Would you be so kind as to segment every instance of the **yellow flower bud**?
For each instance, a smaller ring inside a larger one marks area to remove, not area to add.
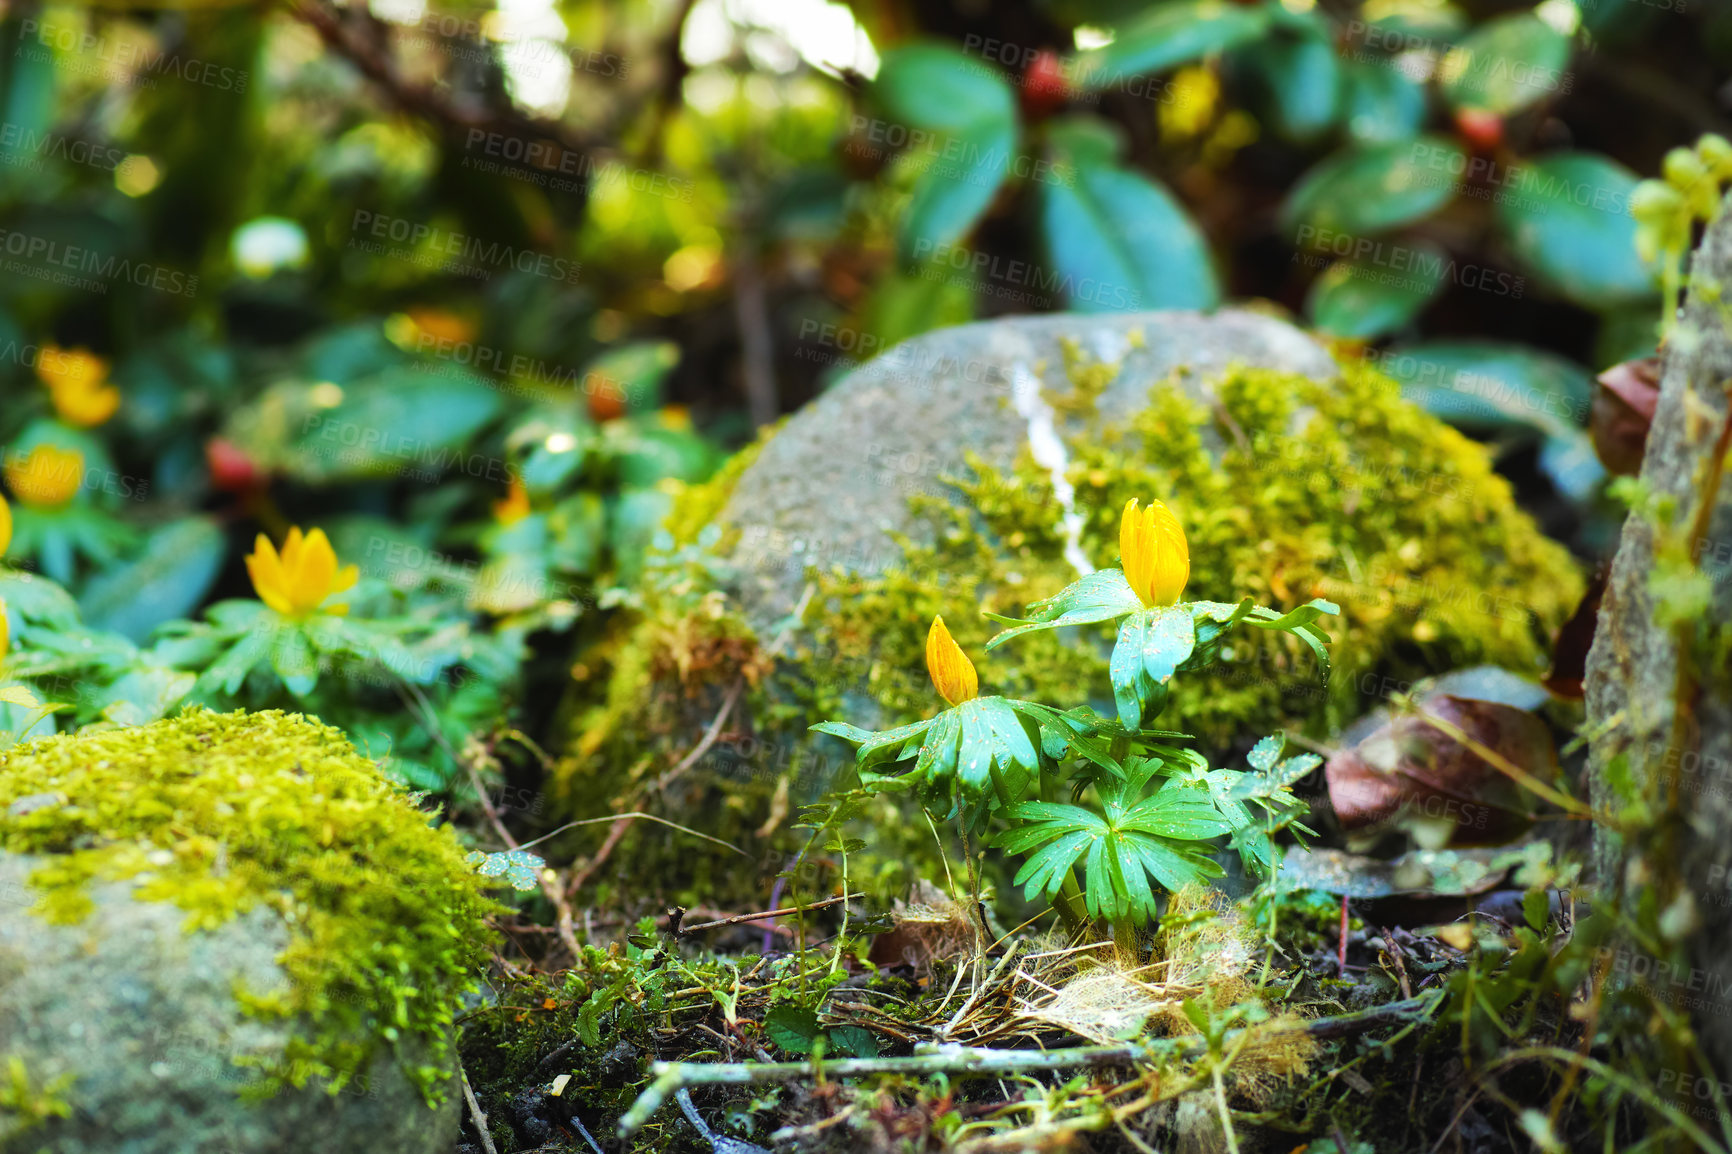
[[[1138,500],[1133,498],[1125,505],[1121,519],[1121,562],[1127,581],[1144,605],[1151,607],[1176,603],[1185,588],[1189,575],[1188,544],[1176,517],[1163,503],[1154,500],[1146,509],[1140,509]]]
[[[355,586],[359,571],[352,565],[339,570],[337,557],[323,530],[317,528],[304,536],[298,526],[289,531],[280,553],[263,533],[257,535],[254,552],[244,559],[259,600],[283,616],[301,620],[318,610],[339,616],[347,612],[347,604],[322,606],[327,598]]]
[[[930,627],[926,645],[926,659],[930,676],[941,697],[950,705],[955,706],[978,696],[978,677],[975,667],[952,637],[940,616],[935,616]]]

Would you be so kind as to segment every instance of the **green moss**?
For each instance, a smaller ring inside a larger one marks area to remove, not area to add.
[[[1328,622],[1333,667],[1327,677],[1289,636],[1246,630],[1234,638],[1218,667],[1178,679],[1163,724],[1195,733],[1216,750],[1300,719],[1317,731],[1341,725],[1394,687],[1426,673],[1484,661],[1538,674],[1547,656],[1547,639],[1580,599],[1582,578],[1566,551],[1540,533],[1490,466],[1486,449],[1400,399],[1396,385],[1366,367],[1350,367],[1334,382],[1267,370],[1233,369],[1211,385],[1213,403],[1199,403],[1169,384],[1154,388],[1149,406],[1123,425],[1092,418],[1068,441],[1086,552],[1096,566],[1116,565],[1119,512],[1130,497],[1164,499],[1176,509],[1186,530],[1193,565],[1186,597],[1290,607],[1320,595],[1340,604],[1341,616]],[[1046,474],[1025,452],[1010,476],[976,465],[958,505],[916,496],[916,509],[934,525],[934,546],[904,544],[905,568],[868,579],[837,573],[823,577],[824,608],[817,616],[818,650],[867,665],[867,691],[893,723],[931,712],[922,656],[926,623],[941,612],[993,691],[1066,705],[1103,700],[1111,626],[1098,627],[1099,647],[1075,644],[1079,629],[1033,634],[986,655],[983,644],[999,628],[972,609],[1014,615],[1075,579],[1057,529],[1061,517]],[[1099,394],[1099,366],[1072,366],[1086,399]]]
[[[300,1084],[315,1075],[339,1087],[368,1064],[381,1044],[417,1042],[416,1051],[432,1063],[407,1070],[432,1101],[440,1092],[454,1012],[493,940],[485,919],[495,909],[450,829],[438,829],[338,731],[301,716],[277,712],[220,714],[195,710],[148,726],[29,742],[0,754],[0,849],[49,858],[30,878],[40,895],[35,910],[50,922],[79,922],[92,910],[88,882],[131,880],[137,900],[171,902],[186,911],[186,932],[215,927],[256,906],[276,911],[289,931],[289,944],[278,960],[292,983],[284,995],[236,991],[246,1012],[260,1017],[304,1016],[310,1030],[294,1040],[268,1078]]]

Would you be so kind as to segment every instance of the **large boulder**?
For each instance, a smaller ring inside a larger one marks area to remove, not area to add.
[[[824,785],[848,758],[840,744],[805,732],[826,717],[877,726],[914,720],[938,707],[921,660],[927,622],[939,612],[979,666],[983,690],[1068,705],[1105,700],[1108,628],[1036,633],[986,655],[982,645],[998,629],[980,610],[1013,615],[1091,568],[1116,564],[1118,512],[1129,497],[1164,499],[1178,511],[1192,548],[1191,597],[1291,607],[1318,596],[1340,603],[1330,676],[1285,636],[1236,637],[1218,667],[1178,682],[1161,724],[1195,733],[1216,757],[1292,721],[1326,731],[1418,676],[1465,664],[1494,663],[1535,675],[1543,669],[1549,635],[1573,609],[1582,585],[1575,564],[1518,510],[1485,449],[1402,400],[1397,385],[1358,364],[1339,364],[1308,335],[1268,315],[1228,312],[1018,317],[928,333],[860,367],[733,462],[715,481],[680,497],[635,630],[576,664],[604,692],[577,713],[562,776],[573,808],[586,818],[633,799],[683,759],[673,809],[765,831]],[[644,831],[628,860],[644,869],[647,840],[669,835]]]
[[[490,940],[483,918],[492,906],[450,832],[438,831],[337,732],[294,715],[193,712],[143,728],[35,741],[0,754],[0,1074],[14,1090],[0,1101],[0,1148],[74,1154],[150,1154],[212,1149],[247,1154],[288,1150],[446,1152],[454,1146],[459,1119],[450,1033],[453,1015]]]

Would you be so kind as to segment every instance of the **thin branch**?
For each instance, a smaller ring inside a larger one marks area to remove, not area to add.
[[[487,1116],[480,1108],[465,1071],[459,1062],[461,1082],[466,1103],[485,1154],[498,1154],[487,1125]]]
[[[979,1048],[950,1043],[915,1056],[823,1061],[823,1076],[835,1079],[894,1074],[928,1075],[938,1073],[995,1077],[1022,1072],[1067,1069],[1117,1069],[1176,1060],[1193,1060],[1209,1053],[1206,1041],[1200,1040],[1158,1039],[1150,1042],[1075,1047],[1050,1051]],[[745,1085],[797,1081],[814,1076],[813,1062],[747,1063],[688,1063],[656,1061],[650,1067],[654,1079],[619,1121],[619,1137],[630,1138],[680,1089],[699,1084]],[[1409,999],[1339,1016],[1313,1019],[1293,1028],[1317,1040],[1334,1039],[1423,1018],[1433,1010],[1442,996],[1440,989]],[[1248,1027],[1229,1032],[1223,1041],[1229,1048],[1249,1039]]]
[[[796,906],[733,916],[689,926],[678,927],[676,936],[782,916],[813,911],[848,901],[865,897],[865,893],[856,893],[831,898],[804,906]]]

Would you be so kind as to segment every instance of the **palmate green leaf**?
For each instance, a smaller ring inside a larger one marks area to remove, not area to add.
[[[1024,885],[1025,899],[1033,901],[1038,894],[1050,899],[1058,894],[1073,865],[1097,839],[1097,835],[1081,830],[1058,835],[1058,839],[1028,859],[1014,877],[1013,884]]]
[[[1137,611],[1122,624],[1110,663],[1110,676],[1121,725],[1128,729],[1140,728],[1144,721],[1158,715],[1166,701],[1168,685],[1173,673],[1190,657],[1195,646],[1196,630],[1190,605],[1178,604]]]
[[[1231,824],[1220,812],[1206,790],[1175,782],[1129,808],[1114,824],[1120,830],[1134,830],[1171,839],[1201,841],[1231,832]]]
[[[1090,624],[1114,619],[1142,609],[1142,603],[1120,569],[1102,569],[1081,578],[1054,596],[1028,605],[1025,618],[1012,618],[988,613],[992,619],[1015,627],[999,633],[986,644],[988,651],[1016,636],[1032,631],[1070,625]]]
[[[916,788],[929,802],[952,797],[957,810],[965,803],[975,806],[1010,805],[1029,790],[1044,761],[1038,709],[1027,703],[991,696],[968,700],[925,721],[883,732],[866,731],[844,723],[827,722],[812,726],[814,730],[843,738],[857,746],[856,763],[862,785],[872,789]],[[900,774],[875,771],[877,766],[916,758],[912,771]]]

